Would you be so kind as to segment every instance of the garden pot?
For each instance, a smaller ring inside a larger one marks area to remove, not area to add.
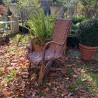
[[[34,47],[35,51],[41,51],[42,50],[42,46],[35,44],[34,43]]]
[[[19,26],[19,31],[23,34],[28,34],[29,32],[29,31],[26,27],[22,26]],[[28,25],[28,27],[29,27],[29,26]]]
[[[80,44],[79,45],[81,55],[81,59],[88,61],[92,60],[95,52],[97,51],[98,47],[93,47],[87,46]]]

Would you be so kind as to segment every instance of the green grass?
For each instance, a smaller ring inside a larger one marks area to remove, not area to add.
[[[98,89],[98,77],[97,73],[93,73],[92,71],[92,67],[90,62],[77,61],[71,62],[72,61],[68,62],[75,65],[70,68],[68,66],[67,72],[67,76],[69,79],[65,81],[64,80],[64,78],[66,78],[66,76],[64,77],[62,77],[62,79],[60,83],[63,82],[64,82],[65,88],[64,86],[64,88],[68,90],[70,92],[75,92],[75,91],[78,87],[83,86],[87,88],[87,92],[92,95],[95,97],[93,98],[98,98],[98,93],[97,93],[98,91],[95,89]],[[17,75],[15,74],[17,74],[17,69],[15,69],[13,68],[8,70],[8,72],[4,72],[6,67],[9,65],[5,65],[8,63],[6,62],[10,62],[9,59],[6,58],[4,62],[5,62],[3,66],[0,66],[0,77],[2,80],[1,85],[0,83],[0,87],[5,88],[9,81],[16,79]],[[17,45],[17,43],[20,37],[21,37],[21,41],[20,39],[19,44],[20,44],[25,47],[26,47],[26,43],[30,42],[29,41],[30,35],[24,35],[22,38],[21,36],[23,35],[19,34],[14,35],[13,33],[14,37],[10,37],[11,41],[15,44],[15,48]],[[48,82],[49,84],[50,80],[47,79],[49,78],[45,78],[44,80],[44,84],[42,86],[41,84],[41,89],[46,88],[48,87],[49,89],[50,94],[52,94],[54,89],[52,88],[57,88],[58,83],[57,86],[55,83],[51,83],[51,85],[47,85]],[[79,68],[81,69],[80,73],[74,82],[71,81],[70,85],[72,85],[72,88],[67,88],[67,84],[66,81],[69,81],[70,83],[70,78],[71,80],[73,73],[74,75],[74,71],[73,68],[77,68],[75,69]],[[20,49],[19,51],[9,46],[6,46],[7,53],[10,54],[15,54],[15,56],[17,56],[21,54],[21,50],[23,49]],[[44,96],[46,95],[44,91],[40,91],[39,93],[38,91],[39,96]],[[59,94],[55,97],[57,98],[57,96],[61,96],[60,93],[61,95],[61,91],[59,88],[58,93]],[[22,72],[24,72],[22,71],[26,69],[22,69],[20,66],[20,69],[18,71]],[[57,78],[54,74],[54,79]],[[17,98],[21,98],[19,97],[14,97]],[[17,49],[20,48],[19,46]],[[12,84],[11,84],[11,85],[15,86]],[[61,98],[63,97],[58,97]]]
[[[16,35],[20,33],[18,32],[14,33],[16,32],[12,33],[11,33],[7,35],[10,39],[15,38]]]
[[[66,89],[70,92],[75,92],[76,89],[80,87],[86,87],[87,88],[87,92],[94,97],[91,98],[98,98],[98,77],[97,73],[92,72],[92,63],[91,62],[87,62],[79,61],[80,62],[73,62],[76,63],[75,69],[76,68],[80,68],[81,69],[80,73],[74,82],[70,83],[71,88],[69,87]],[[71,69],[69,70],[68,68],[68,73],[69,77],[73,74],[73,70]],[[94,63],[93,66],[94,68]]]
[[[98,75],[95,73],[91,72],[91,65],[90,67],[87,63],[87,66],[85,63],[84,65],[82,65],[83,70],[84,68],[84,72],[80,74],[78,78],[77,79],[73,84],[75,87],[76,88],[80,86],[84,86],[88,88],[88,93],[94,95],[95,97],[96,98],[98,97],[98,94],[97,93],[98,91],[95,91],[94,92],[95,87],[97,90],[98,86]]]

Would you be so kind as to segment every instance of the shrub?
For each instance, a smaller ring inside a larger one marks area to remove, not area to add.
[[[74,24],[72,25],[70,35],[72,36],[76,36],[76,33],[80,23],[76,23],[78,24]]]
[[[81,15],[74,15],[73,18],[73,23],[75,24],[84,20],[85,18],[85,16]]]
[[[77,34],[79,38],[81,44],[88,46],[98,46],[98,19],[87,19],[89,20],[85,20],[81,22],[77,31]]]

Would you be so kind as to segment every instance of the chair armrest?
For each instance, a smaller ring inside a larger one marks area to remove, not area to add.
[[[31,47],[29,42],[26,46],[27,51],[30,52],[31,52],[30,46]]]
[[[44,61],[45,56],[45,52],[48,46],[53,43],[54,44],[59,44],[57,45],[61,46],[65,43],[63,42],[64,43],[60,43],[53,41],[49,41],[51,42],[46,43],[43,48],[42,51],[43,51],[42,60]]]
[[[34,46],[34,39],[31,39],[31,40],[29,44],[27,44],[26,49],[29,51],[27,52],[31,52],[35,51]]]
[[[49,41],[51,42],[46,43],[43,48],[43,51],[45,51],[49,45],[49,44],[53,44],[51,43],[56,44],[57,44],[61,46],[65,43],[60,43],[53,41]]]

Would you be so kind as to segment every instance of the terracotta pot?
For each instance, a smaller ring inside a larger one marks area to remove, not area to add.
[[[98,47],[93,47],[87,46],[80,44],[79,45],[81,55],[81,59],[88,61],[92,60],[95,52],[97,51]]]
[[[34,47],[35,51],[41,51],[42,50],[42,46],[34,44]]]

